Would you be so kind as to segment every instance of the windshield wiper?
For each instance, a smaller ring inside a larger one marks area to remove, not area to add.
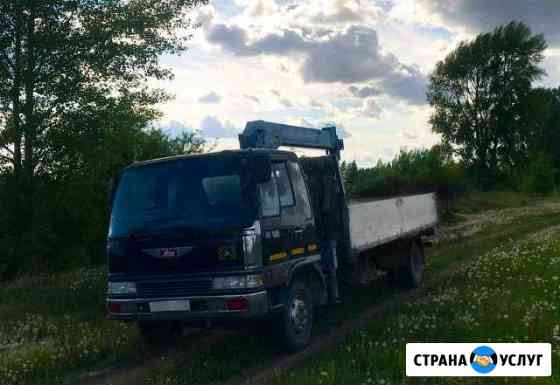
[[[162,228],[152,229],[147,228],[143,228],[133,231],[126,235],[122,237],[122,239],[137,240],[143,240],[166,237],[181,237],[187,235],[186,232],[190,237],[195,236],[200,236],[204,232],[201,228],[185,226],[182,226],[170,226]]]

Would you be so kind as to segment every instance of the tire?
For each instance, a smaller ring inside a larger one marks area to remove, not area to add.
[[[286,304],[278,320],[281,342],[289,352],[296,352],[302,350],[310,344],[313,321],[313,305],[311,292],[305,283],[300,280],[294,280],[290,287]]]
[[[173,342],[175,338],[181,334],[182,330],[182,325],[176,322],[166,321],[154,321],[140,322],[137,323],[142,339],[147,345],[159,347],[169,345]]]
[[[399,274],[400,282],[403,287],[411,289],[417,288],[421,285],[423,277],[424,261],[424,253],[421,244],[417,241],[413,241],[405,258],[405,266],[400,269]]]

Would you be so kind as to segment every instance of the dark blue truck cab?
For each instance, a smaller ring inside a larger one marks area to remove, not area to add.
[[[174,321],[211,323],[246,319],[275,319],[286,334],[284,339],[291,350],[298,350],[309,342],[313,306],[326,302],[325,277],[321,263],[320,247],[309,193],[298,158],[292,152],[250,149],[189,156],[181,156],[135,163],[123,170],[116,181],[112,199],[112,211],[107,246],[109,277],[108,281],[107,308],[111,318],[137,322],[144,333],[148,333],[164,322]]]

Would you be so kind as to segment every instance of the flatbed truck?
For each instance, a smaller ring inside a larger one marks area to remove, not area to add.
[[[133,163],[119,173],[111,190],[111,217],[107,241],[108,275],[107,309],[110,319],[136,322],[144,336],[153,338],[157,331],[168,330],[170,325],[202,323],[206,325],[244,321],[260,322],[278,332],[285,347],[292,351],[302,350],[310,343],[315,307],[338,302],[339,269],[361,273],[365,264],[392,274],[409,288],[421,285],[424,262],[423,236],[433,234],[437,225],[436,199],[433,193],[354,203],[347,203],[339,165],[343,142],[337,135],[334,125],[317,130],[255,120],[249,123],[239,138],[240,150],[170,157]],[[298,158],[294,152],[280,150],[280,146],[320,149],[327,151],[325,156]]]

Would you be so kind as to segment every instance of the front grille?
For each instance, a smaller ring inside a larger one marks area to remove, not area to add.
[[[197,280],[165,281],[157,282],[139,282],[137,285],[138,295],[144,298],[167,297],[180,297],[184,296],[207,295],[212,288],[212,279],[199,279]]]

